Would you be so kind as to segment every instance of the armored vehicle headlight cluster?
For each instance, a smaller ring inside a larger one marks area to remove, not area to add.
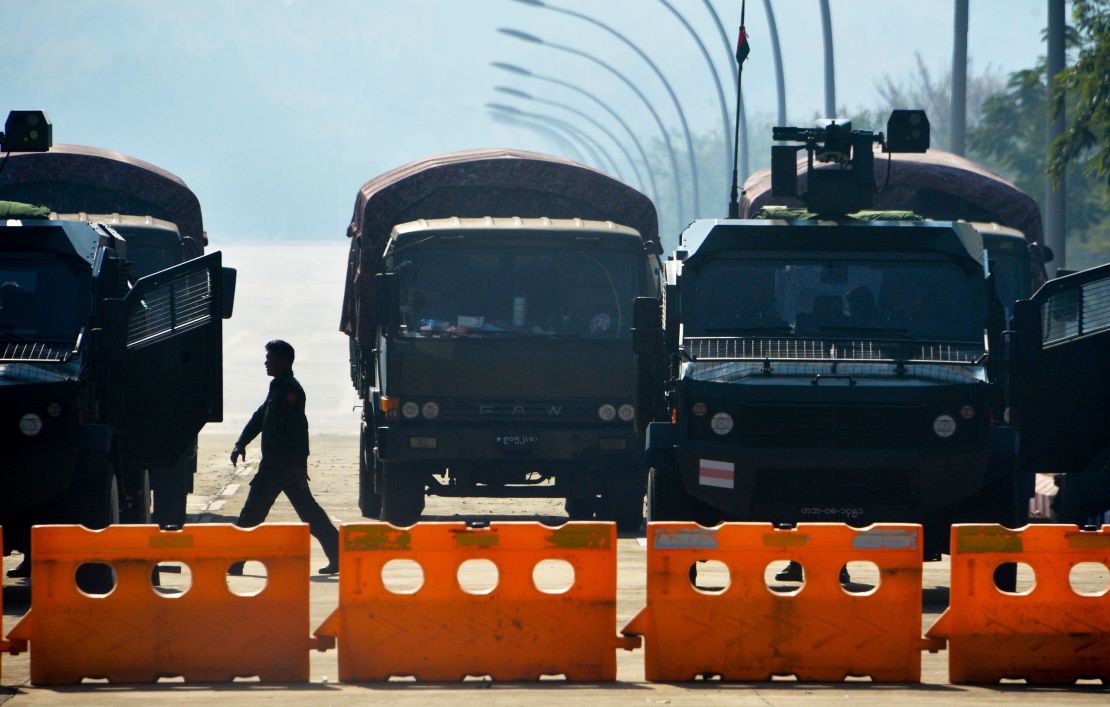
[[[951,437],[956,431],[957,426],[954,418],[951,415],[943,414],[936,417],[933,422],[933,431],[938,437],[945,438]]]
[[[622,404],[618,410],[618,414],[621,420],[627,422],[632,421],[635,416],[635,408],[630,404]]]
[[[598,415],[601,420],[607,422],[614,420],[617,414],[616,408],[610,404],[603,404],[598,409]]]
[[[734,426],[734,420],[730,414],[723,412],[718,412],[711,417],[710,424],[711,428],[714,433],[721,436],[725,436],[731,432]]]
[[[20,418],[19,423],[20,431],[25,435],[30,437],[39,434],[42,429],[42,420],[40,416],[34,413],[28,413]]]
[[[433,401],[425,402],[421,409],[423,416],[427,419],[431,420],[437,418],[440,412],[439,405]]]
[[[412,401],[407,401],[402,405],[401,410],[403,416],[407,419],[415,419],[420,413],[420,406],[416,403]]]

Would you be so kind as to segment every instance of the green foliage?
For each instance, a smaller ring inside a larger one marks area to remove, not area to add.
[[[1054,111],[1066,110],[1069,124],[1064,134],[1055,141],[1048,167],[1049,174],[1056,176],[1065,174],[1069,165],[1078,161],[1086,162],[1084,169],[1086,176],[1094,175],[1106,181],[1106,186],[1110,189],[1110,0],[1076,0],[1073,7],[1073,17],[1080,45],[1076,60],[1054,79],[1052,107]]]

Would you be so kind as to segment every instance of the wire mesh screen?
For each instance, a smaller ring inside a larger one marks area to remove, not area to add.
[[[796,338],[704,337],[685,337],[684,344],[686,353],[695,360],[740,360],[857,361],[887,362],[897,360],[930,361],[952,363],[974,363],[984,354],[983,347],[960,343],[858,340],[835,340]]]
[[[72,351],[72,344],[45,342],[22,342],[12,341],[0,344],[0,361],[56,362],[65,360]]]
[[[142,297],[138,304],[128,314],[127,348],[131,349],[151,344],[183,331],[198,327],[211,320],[213,316],[213,293],[209,270],[187,274],[153,289]]]
[[[1110,329],[1110,276],[1054,293],[1042,303],[1042,339],[1045,346],[1098,331]]]

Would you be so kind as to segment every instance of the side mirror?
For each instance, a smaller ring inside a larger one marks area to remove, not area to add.
[[[633,317],[633,351],[638,355],[651,355],[657,347],[658,336],[661,330],[661,310],[659,300],[653,297],[637,297],[634,302]]]
[[[222,267],[222,306],[221,317],[224,319],[229,319],[233,316],[233,311],[237,276],[237,272],[235,268]]]
[[[376,306],[379,321],[383,327],[392,328],[398,324],[400,319],[399,302],[399,281],[394,273],[377,273],[374,278]]]

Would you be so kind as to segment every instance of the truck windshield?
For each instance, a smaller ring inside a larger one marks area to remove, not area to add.
[[[881,259],[862,253],[830,257],[794,256],[714,261],[699,269],[693,278],[693,304],[684,320],[687,336],[792,336],[813,338],[894,339],[946,342],[982,342],[985,320],[984,280],[943,259],[911,261],[902,256]]]
[[[636,294],[641,260],[634,252],[526,247],[514,250],[506,245],[460,249],[412,249],[394,266],[400,280],[400,336],[416,338],[439,337],[556,337],[614,340],[630,338],[632,304]]]
[[[88,286],[80,282],[81,275],[63,261],[52,255],[5,252],[0,252],[0,341],[74,341],[81,323],[87,318],[89,304]]]

